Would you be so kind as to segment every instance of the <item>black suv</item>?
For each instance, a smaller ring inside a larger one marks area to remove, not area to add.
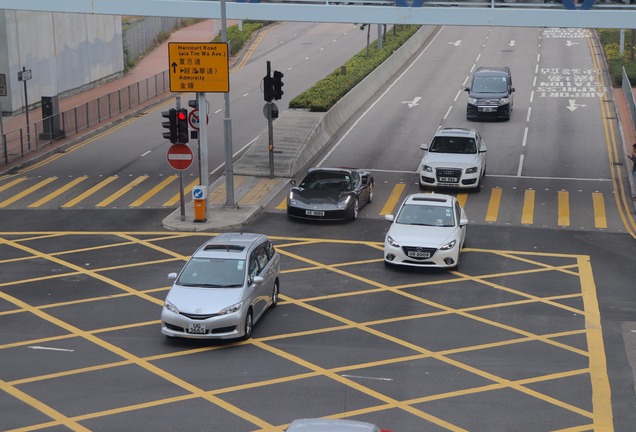
[[[467,119],[475,119],[484,118],[509,120],[513,105],[513,93],[515,89],[512,85],[511,73],[509,67],[480,67],[474,72],[470,87],[464,88],[469,94],[467,106]]]

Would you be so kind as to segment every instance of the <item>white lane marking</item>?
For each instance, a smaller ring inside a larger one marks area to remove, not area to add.
[[[349,375],[343,374],[342,377],[348,378],[361,379],[374,380],[389,381],[393,381],[393,379],[392,378],[374,377],[365,376]]]
[[[150,150],[140,155],[142,156],[139,157],[143,157],[149,154],[150,152],[151,154],[151,150]]]
[[[70,349],[55,348],[51,347],[35,346],[30,346],[27,348],[38,350],[44,350],[59,351],[70,352],[74,352],[74,350]]]

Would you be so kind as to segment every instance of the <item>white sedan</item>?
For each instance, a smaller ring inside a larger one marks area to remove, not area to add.
[[[292,422],[286,430],[286,432],[392,432],[385,429],[381,429],[377,426],[369,423],[358,421],[342,419],[330,419],[315,418],[311,419],[299,419]]]
[[[451,195],[418,193],[410,195],[402,203],[396,216],[392,215],[385,215],[386,219],[392,222],[385,239],[384,250],[384,260],[387,265],[399,265],[419,267],[437,267],[458,269],[461,248],[464,246],[468,221],[464,210],[455,197]]]

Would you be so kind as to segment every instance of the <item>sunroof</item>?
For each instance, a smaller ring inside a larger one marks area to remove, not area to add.
[[[204,247],[205,252],[206,251],[213,250],[224,250],[228,252],[239,252],[243,251],[245,247],[244,246],[234,245],[213,244],[209,244]]]

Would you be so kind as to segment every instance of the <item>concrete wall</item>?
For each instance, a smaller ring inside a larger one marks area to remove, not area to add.
[[[121,17],[117,16],[17,11],[1,10],[0,15],[0,73],[5,74],[7,83],[7,96],[0,98],[0,107],[4,113],[14,113],[21,112],[27,103],[32,106],[40,103],[42,97],[60,95],[104,79],[121,74],[124,68],[123,59]],[[32,72],[32,80],[26,81],[28,102],[24,99],[24,82],[18,81],[18,74],[24,67]]]

